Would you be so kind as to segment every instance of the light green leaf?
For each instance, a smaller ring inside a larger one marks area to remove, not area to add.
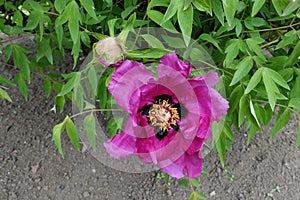
[[[126,52],[126,57],[129,59],[145,59],[149,58],[156,59],[160,58],[164,55],[172,52],[174,52],[166,49],[160,49],[152,48],[150,49],[134,50]]]
[[[291,90],[290,94],[290,98],[300,98],[300,77],[299,75],[296,79],[296,80],[292,89]]]
[[[233,39],[228,42],[230,44],[226,47],[225,51],[226,55],[226,57],[224,61],[225,65],[227,68],[230,67],[230,66],[235,58],[236,58],[239,52],[240,43],[239,39]]]
[[[72,72],[71,74],[70,72],[70,77],[71,77],[67,82],[62,88],[59,94],[57,95],[59,96],[63,96],[70,92],[80,80],[81,76],[81,73],[79,72]]]
[[[249,145],[252,139],[255,135],[258,130],[258,128],[256,126],[252,125],[249,131],[247,138],[247,144]]]
[[[225,13],[226,18],[228,22],[229,26],[231,26],[234,19],[235,13],[237,9],[237,7],[239,0],[224,0],[222,1],[223,5],[223,6]]]
[[[95,13],[95,9],[93,0],[80,0],[80,3],[84,8],[90,16],[97,20],[97,17]]]
[[[30,84],[30,71],[29,64],[30,62],[28,58],[25,54],[31,52],[31,51],[24,47],[20,45],[17,44],[13,46],[14,62],[14,64],[15,66],[20,68],[24,75],[25,80],[27,80]]]
[[[290,111],[289,109],[285,109],[285,111],[280,115],[278,115],[274,126],[271,132],[270,137],[272,139],[280,129],[281,129],[287,124],[290,119]]]
[[[163,46],[162,42],[152,35],[148,34],[145,34],[141,35],[146,42],[153,48],[164,49],[164,44]]]
[[[86,134],[88,140],[93,150],[96,151],[96,134],[95,119],[93,113],[90,114],[84,118],[84,130]]]
[[[57,148],[62,157],[64,158],[64,155],[62,150],[61,139],[61,134],[64,130],[65,126],[65,121],[66,123],[65,119],[63,122],[54,126],[53,128],[52,141],[54,141],[55,145]]]
[[[50,95],[51,91],[51,83],[49,79],[47,78],[44,79],[44,84],[43,84],[46,97],[47,99]]]
[[[183,1],[181,0],[171,0],[169,5],[162,20],[162,23],[165,23],[166,22],[173,17],[176,13],[178,9],[178,7],[180,3],[180,1]]]
[[[0,74],[0,84],[3,84],[11,86],[15,86],[16,85],[4,77]]]
[[[73,102],[77,107],[79,111],[80,112],[84,111],[83,110],[84,94],[85,95],[83,88],[81,84],[77,84],[74,88],[73,97],[72,97],[73,99],[72,100]]]
[[[259,68],[254,74],[251,78],[245,90],[244,94],[248,94],[251,91],[258,85],[261,80],[262,76],[262,68]]]
[[[129,31],[131,31],[133,28],[133,26],[136,20],[136,13],[133,13],[129,18],[127,21],[125,26],[121,32],[117,37],[122,41],[126,41]]]
[[[68,29],[69,27],[71,37],[73,42],[74,43],[78,42],[79,32],[79,23],[81,20],[81,15],[79,11],[79,7],[76,1],[72,1],[68,4],[72,4],[70,6],[71,11],[70,15],[68,19],[69,20],[68,25]]]
[[[238,37],[239,37],[243,29],[243,25],[242,25],[241,21],[238,21],[235,28],[236,34]]]
[[[282,76],[277,72],[273,70],[268,68],[264,68],[264,72],[268,74],[272,79],[275,82],[279,85],[287,89],[287,90],[291,90],[290,89],[288,85]]]
[[[293,65],[300,61],[300,39],[294,48],[290,56],[289,57],[287,62],[286,65],[287,66],[293,67]]]
[[[56,109],[58,107],[60,111],[60,113],[62,113],[64,108],[65,102],[65,97],[63,96],[56,96],[54,101],[55,107]]]
[[[200,35],[199,39],[202,40],[207,41],[211,43],[216,47],[217,47],[220,52],[224,52],[223,51],[220,47],[217,40],[210,35],[206,33],[204,33]]]
[[[300,98],[292,98],[291,100],[290,98],[289,105],[289,106],[298,110],[299,112],[300,110]]]
[[[279,16],[283,15],[282,14],[282,11],[285,9],[288,4],[289,4],[290,0],[272,0],[273,5],[275,8],[275,9]]]
[[[4,99],[10,102],[12,102],[12,100],[6,91],[1,88],[0,89],[0,99]]]
[[[124,19],[128,17],[136,8],[135,6],[129,6],[128,8],[127,6],[125,10],[121,12],[121,16],[123,20]]]
[[[225,17],[223,10],[222,5],[220,0],[215,0],[210,4],[212,5],[212,9],[217,18],[220,22],[222,25],[223,27],[224,25],[224,15]]]
[[[234,85],[235,84],[248,74],[251,69],[252,69],[253,65],[253,61],[251,57],[249,56],[245,57],[237,66],[237,70],[234,74],[233,78],[230,84],[230,86]]]
[[[88,73],[88,80],[92,88],[92,97],[95,97],[97,93],[97,89],[98,81],[97,74],[94,66],[92,65],[91,65],[89,70]]]
[[[214,2],[212,3],[211,0],[192,0],[193,5],[200,11],[206,12],[210,14],[211,16],[212,14],[212,5],[210,4],[216,3]]]
[[[282,16],[286,16],[289,15],[296,10],[300,8],[300,0],[294,0],[290,1],[290,2],[283,11]]]
[[[178,7],[178,9],[177,16],[180,29],[183,35],[184,40],[187,47],[189,45],[192,32],[193,18],[193,7],[191,6],[184,10],[183,1],[179,1],[181,2]]]
[[[193,191],[190,196],[188,200],[199,200],[204,199],[204,200],[208,198],[204,195],[195,191]]]
[[[52,47],[51,49],[50,42],[50,38],[46,39],[42,39],[42,40],[38,42],[37,53],[36,58],[37,56],[37,61],[39,61],[44,55],[50,63],[51,64],[53,64]]]
[[[66,131],[69,138],[71,142],[78,151],[80,150],[79,136],[76,128],[72,120],[67,116],[66,118],[66,122],[65,127],[66,125]]]
[[[246,43],[251,50],[260,58],[264,61],[266,60],[265,56],[262,52],[262,50],[259,45],[261,43],[264,41],[262,38],[248,38],[247,40],[246,38]]]
[[[254,0],[254,3],[252,8],[251,17],[253,17],[258,13],[261,8],[265,3],[265,0]]]
[[[284,35],[282,39],[277,45],[275,49],[276,50],[280,49],[280,48],[284,47],[293,43],[293,41],[297,40],[298,38],[297,34],[298,34],[296,30],[292,30],[290,31],[285,34]]]
[[[220,127],[222,126],[216,122],[213,122],[212,126],[212,130],[213,140],[215,146],[218,153],[219,158],[222,166],[226,165],[225,164],[226,158],[226,137],[224,132],[222,131],[223,127],[224,126]]]
[[[150,17],[149,18],[162,27],[170,31],[172,31],[177,32],[176,28],[174,26],[170,21],[166,21],[165,23],[162,23],[162,20],[164,16],[161,12],[154,10],[150,10],[146,12],[148,13],[146,14]]]
[[[55,0],[54,5],[55,9],[60,13],[62,13],[62,12],[64,9],[66,5],[67,1],[68,0]]]
[[[196,178],[190,178],[189,180],[194,187],[200,187],[201,184],[200,183],[198,179]]]
[[[82,42],[83,42],[85,46],[90,47],[91,45],[90,37],[89,36],[85,31],[81,31],[80,34],[80,38]]]

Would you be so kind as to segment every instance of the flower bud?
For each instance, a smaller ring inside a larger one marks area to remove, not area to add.
[[[97,43],[96,44],[94,48],[96,54],[99,60],[103,65],[108,66],[117,66],[121,63],[125,56],[125,49],[124,45],[121,40],[118,39],[114,37],[109,37],[102,40],[101,40]]]

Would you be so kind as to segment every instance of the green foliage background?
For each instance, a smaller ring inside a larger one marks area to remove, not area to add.
[[[161,27],[169,30],[183,33],[185,45],[189,43],[191,38],[199,42],[210,54],[216,64],[218,71],[225,86],[226,93],[230,106],[220,138],[216,143],[216,149],[219,155],[221,163],[225,163],[226,151],[230,149],[230,143],[235,141],[232,130],[234,126],[237,130],[244,124],[248,131],[248,143],[255,134],[262,131],[262,126],[268,125],[272,117],[277,114],[275,124],[270,134],[271,139],[289,121],[292,114],[296,115],[299,122],[300,102],[300,4],[300,0],[154,0],[142,1],[132,0],[118,1],[106,0],[102,1],[84,0],[20,0],[8,1],[0,0],[0,6],[1,10],[0,27],[1,32],[9,36],[1,40],[5,62],[11,63],[18,71],[13,80],[9,80],[0,74],[0,98],[12,101],[6,88],[17,87],[27,100],[27,86],[30,82],[30,77],[33,71],[39,73],[44,80],[45,95],[49,97],[52,90],[56,93],[53,110],[63,111],[66,97],[73,100],[78,107],[80,112],[87,112],[93,108],[83,100],[84,92],[79,83],[82,77],[86,75],[96,98],[100,99],[100,109],[109,109],[105,102],[111,97],[107,94],[105,85],[107,79],[96,80],[94,66],[90,66],[87,72],[77,72],[76,68],[79,56],[86,56],[88,52],[92,51],[93,44],[106,36],[120,35],[121,39],[126,37],[126,31],[136,28],[147,27]],[[76,149],[80,149],[78,134],[71,117],[67,116],[63,122],[55,126],[53,130],[53,140],[63,156],[60,138],[62,131],[66,129],[68,135]],[[65,58],[66,52],[71,52],[74,58],[73,72],[66,74],[55,74],[56,60]],[[84,119],[85,129],[91,145],[95,150],[95,120],[93,115],[89,115]],[[15,43],[14,39],[34,37],[38,45],[37,49],[33,51],[20,44]],[[119,119],[114,119],[109,122],[108,126],[113,135],[118,131],[115,125]],[[296,148],[300,146],[300,129],[297,137],[295,134]],[[141,55],[154,56],[151,52],[139,55],[133,55],[133,59]],[[150,46],[157,49],[157,43],[148,42]],[[162,48],[160,53],[166,52]],[[35,57],[30,56],[35,53]]]

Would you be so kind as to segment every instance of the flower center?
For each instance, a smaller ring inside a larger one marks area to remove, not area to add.
[[[159,100],[158,103],[152,105],[152,106],[149,111],[148,116],[148,118],[152,126],[155,126],[159,128],[163,131],[166,131],[171,128],[172,125],[176,126],[177,120],[181,119],[179,117],[179,115],[177,109],[177,108],[171,106],[174,106],[167,101],[169,100],[162,100],[164,101]]]

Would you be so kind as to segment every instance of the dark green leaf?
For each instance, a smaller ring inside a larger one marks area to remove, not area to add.
[[[244,94],[247,94],[255,88],[261,80],[262,76],[262,68],[261,68],[257,70],[251,78],[248,84],[246,89],[245,90]]]
[[[21,72],[16,75],[14,80],[15,80],[18,85],[18,88],[20,92],[21,92],[27,102],[28,98],[28,94],[27,91],[28,89],[26,84],[24,80],[24,74]]]
[[[96,151],[96,134],[95,119],[93,113],[90,114],[84,118],[84,130],[86,134],[88,140],[93,150]]]
[[[211,0],[192,0],[193,5],[200,11],[206,12],[210,14],[211,16],[212,14],[212,5],[210,5],[214,3],[214,2],[212,3]]]
[[[19,12],[18,10],[14,12],[13,18],[13,22],[16,23],[17,26],[23,26],[23,17],[20,11]]]
[[[287,90],[291,90],[290,89],[288,85],[282,76],[277,72],[273,70],[268,68],[264,68],[264,72],[268,74],[268,76],[270,76],[274,82],[283,87],[287,89]]]
[[[286,65],[291,67],[298,62],[299,62],[300,58],[300,39],[294,48],[290,56],[289,57],[287,62]]]
[[[71,142],[78,151],[80,150],[79,136],[76,128],[72,120],[67,116],[66,118],[66,122],[65,127],[66,125],[66,131],[69,138]]]
[[[269,103],[271,107],[272,110],[274,111],[276,100],[276,93],[280,93],[277,87],[272,78],[267,72],[266,74],[264,69],[263,72],[263,80],[267,94]]]
[[[147,58],[151,59],[156,59],[160,58],[164,55],[172,52],[172,51],[165,49],[160,49],[152,48],[150,49],[143,49],[128,51],[126,57],[129,59],[147,59]]]
[[[220,126],[221,125],[215,122],[214,122],[212,126],[213,138],[214,143],[222,166],[226,165],[225,164],[226,158],[226,138],[224,132],[223,133]]]
[[[239,86],[235,87],[230,96],[229,102],[230,104],[229,108],[228,113],[231,113],[236,110],[236,109],[239,104],[239,102],[243,94],[243,90],[241,86],[242,85],[237,85]]]
[[[220,52],[224,52],[223,51],[220,47],[217,40],[210,35],[206,33],[204,33],[200,35],[199,39],[202,40],[207,41],[211,43],[216,47],[217,47]]]
[[[85,31],[81,31],[80,34],[81,41],[83,42],[85,46],[90,47],[91,42],[89,36]]]
[[[252,139],[255,135],[258,130],[257,127],[252,125],[250,130],[249,131],[247,138],[247,144],[249,144],[250,143]]]
[[[29,61],[27,56],[24,54],[32,51],[29,51],[24,47],[20,45],[14,45],[13,49],[14,59],[14,64],[15,66],[20,68],[24,75],[24,77],[30,84],[30,70],[29,65],[30,61]]]
[[[170,21],[165,21],[167,22],[163,23],[162,22],[164,16],[161,12],[154,10],[150,10],[148,11],[147,12],[147,16],[148,14],[149,18],[162,27],[168,30],[177,32],[176,29]]]
[[[10,102],[12,102],[12,100],[6,91],[0,88],[0,99],[4,99]]]
[[[279,130],[283,128],[288,122],[290,119],[290,111],[289,109],[285,109],[283,113],[282,114],[278,114],[275,124],[271,132],[270,137],[271,138],[273,138]]]
[[[275,8],[275,9],[279,16],[283,15],[282,14],[282,11],[285,9],[288,4],[289,4],[290,0],[272,0],[273,5]]]
[[[11,86],[15,86],[16,85],[4,77],[0,74],[0,84],[3,84]]]
[[[300,77],[299,75],[296,79],[296,80],[292,89],[291,90],[290,94],[290,98],[300,98]]]
[[[240,127],[244,121],[246,111],[248,108],[247,97],[248,96],[244,95],[240,98],[239,108],[238,119],[238,127]]]
[[[293,43],[292,42],[298,39],[297,33],[298,34],[296,30],[292,30],[290,31],[285,34],[284,35],[282,39],[277,45],[275,49],[276,50],[289,45]]]
[[[249,56],[245,57],[237,66],[237,70],[234,74],[233,78],[230,84],[230,86],[234,85],[235,84],[248,74],[251,69],[252,69],[253,65],[253,61],[251,57]]]
[[[37,56],[37,61],[39,61],[44,55],[50,63],[51,64],[53,64],[53,62],[52,49],[50,45],[50,39],[48,38],[49,39],[44,39],[39,42],[38,44],[37,53],[36,58]]]
[[[47,78],[44,79],[44,83],[43,86],[44,84],[44,89],[46,97],[48,98],[50,96],[51,90],[51,83],[49,79]]]
[[[58,107],[60,111],[60,113],[63,111],[65,103],[65,97],[63,96],[56,96],[54,101],[55,107]]]
[[[97,92],[97,90],[98,80],[96,71],[93,65],[91,65],[89,70],[88,73],[88,79],[90,84],[92,88],[92,97],[96,96]]]

